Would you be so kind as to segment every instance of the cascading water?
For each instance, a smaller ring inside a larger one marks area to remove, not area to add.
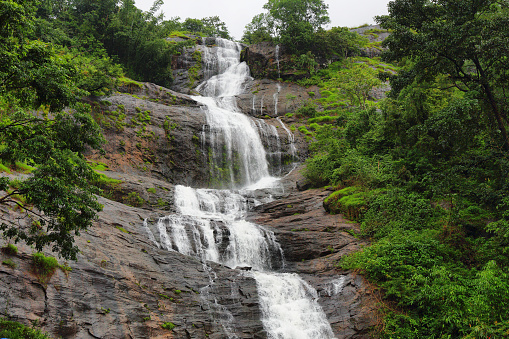
[[[253,120],[236,111],[236,105],[233,96],[242,92],[242,87],[249,73],[247,65],[239,63],[240,45],[217,38],[217,47],[215,53],[206,53],[215,57],[206,65],[215,65],[220,70],[197,88],[201,93],[210,97],[193,97],[205,105],[208,128],[204,128],[202,135],[212,147],[213,166],[218,167],[222,159],[220,172],[230,172],[226,180],[230,186],[243,186],[243,190],[196,189],[182,186],[175,187],[175,204],[177,213],[160,219],[153,226],[145,222],[144,226],[149,238],[156,246],[200,259],[209,275],[210,284],[202,288],[200,292],[204,302],[222,327],[224,334],[227,338],[238,338],[232,314],[214,298],[216,274],[206,262],[212,261],[232,268],[249,267],[253,271],[242,273],[255,279],[259,293],[263,324],[269,338],[289,339],[294,338],[314,338],[328,339],[333,338],[331,327],[317,302],[318,294],[312,287],[295,274],[272,272],[284,268],[284,254],[272,231],[245,220],[246,213],[260,202],[253,199],[249,190],[271,187],[277,179],[271,177],[267,157],[273,154],[281,154],[279,137],[276,128],[261,121]],[[276,139],[272,144],[278,149],[265,151],[261,138]],[[279,121],[290,137],[291,132]],[[215,73],[209,69],[208,74]]]
[[[275,53],[277,66],[278,74],[278,78],[281,78],[280,70],[280,66],[279,57],[280,48],[279,44],[277,45],[276,46]]]
[[[269,177],[270,171],[266,159],[268,155],[262,145],[259,130],[267,130],[267,124],[261,120],[257,122],[241,113],[238,110],[234,96],[243,93],[245,85],[250,78],[247,64],[239,61],[241,48],[240,44],[218,38],[216,42],[217,46],[202,55],[207,76],[215,74],[197,87],[197,91],[204,96],[193,96],[196,101],[203,103],[207,121],[202,137],[208,138],[208,143],[211,147],[209,157],[209,164],[212,177],[231,188],[254,184],[262,178]],[[271,135],[278,138],[277,130],[273,130]]]
[[[260,272],[253,272],[253,275],[257,282],[258,291],[262,310],[262,321],[266,330],[269,334],[269,338],[280,339],[309,339],[313,338],[328,339],[335,337],[332,330],[322,310],[317,301],[318,297],[316,290],[304,281],[296,274],[273,273],[269,274]]]

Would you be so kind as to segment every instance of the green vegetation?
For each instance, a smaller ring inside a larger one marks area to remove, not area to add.
[[[170,330],[170,331],[174,329],[176,326],[176,325],[170,322],[166,322],[162,324],[161,323],[161,327],[164,329]]]
[[[279,44],[283,44],[287,53],[294,54],[293,62],[294,66],[304,70],[309,74],[313,73],[316,65],[315,58],[335,59],[345,59],[349,54],[358,53],[360,47],[367,44],[368,40],[356,33],[351,33],[347,27],[334,27],[329,30],[325,30],[321,27],[330,22],[327,11],[328,5],[321,0],[269,0],[264,6],[267,12],[256,15],[248,25],[246,25],[242,41],[248,44],[252,44],[264,41],[272,41]]]
[[[11,259],[7,259],[2,261],[2,264],[10,267],[14,269],[15,267],[16,269],[16,263]]]
[[[141,207],[145,202],[145,200],[139,196],[140,195],[136,192],[130,192],[130,193],[123,197],[123,202],[131,206],[137,207]]]
[[[0,318],[0,337],[4,338],[15,339],[51,339],[49,336],[43,333],[36,329],[33,329],[24,325],[20,323]]]
[[[1,252],[7,255],[13,256],[18,254],[18,249],[14,244],[10,244],[10,243],[5,246],[1,248]]]
[[[384,338],[507,338],[509,327],[509,310],[505,307],[509,302],[509,192],[509,163],[507,155],[506,112],[509,102],[507,94],[507,45],[501,42],[507,33],[509,17],[507,7],[498,1],[458,1],[440,2],[396,0],[389,3],[389,15],[378,19],[384,29],[391,30],[392,35],[384,43],[389,49],[381,59],[352,58],[330,65],[304,81],[320,86],[321,98],[315,113],[301,116],[308,117],[306,130],[313,130],[315,140],[311,146],[313,156],[306,162],[306,175],[318,188],[329,184],[337,189],[323,203],[330,213],[341,213],[359,222],[362,237],[371,239],[372,245],[343,259],[338,265],[361,272],[382,291],[383,320],[374,332]],[[370,90],[381,81],[389,80],[392,88],[385,100],[377,101],[371,98]]]
[[[120,226],[116,226],[117,229],[124,233],[129,234],[130,232],[125,229],[124,228]]]
[[[38,279],[41,284],[46,285],[51,278],[57,268],[61,267],[58,262],[54,257],[46,257],[43,253],[37,252],[32,255],[33,267],[35,273]]]
[[[195,65],[190,68],[189,68],[188,72],[189,76],[189,86],[190,88],[194,87],[195,84],[198,79],[198,72],[201,70],[202,66],[202,54],[200,50],[196,49],[193,53],[192,55],[194,62],[195,60]]]

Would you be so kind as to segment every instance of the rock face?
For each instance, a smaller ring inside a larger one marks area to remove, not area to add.
[[[0,260],[11,259],[18,265],[14,269],[4,265],[0,265],[0,306],[0,315],[39,327],[59,338],[225,338],[233,331],[241,338],[266,338],[261,319],[256,282],[240,270],[235,270],[210,262],[205,264],[191,257],[158,248],[150,239],[143,224],[146,217],[152,220],[169,213],[154,208],[142,209],[100,198],[104,208],[94,226],[76,240],[81,250],[78,261],[69,263],[72,271],[56,270],[53,276],[45,282],[34,273],[29,246],[19,245],[20,253],[14,257],[0,253]],[[285,190],[277,195],[278,200],[258,206],[251,214],[250,219],[274,231],[285,253],[286,263],[285,271],[299,273],[319,294],[319,302],[327,316],[337,338],[368,338],[369,329],[375,324],[375,302],[369,287],[360,276],[337,269],[336,264],[341,257],[357,249],[366,243],[350,235],[358,232],[358,226],[337,215],[327,215],[322,206],[323,198],[331,192],[322,189],[316,190],[296,191],[295,181],[301,180],[298,169],[284,179]],[[116,174],[131,185],[141,180],[153,185],[160,184],[157,180],[134,176]],[[24,214],[2,207],[3,220],[15,220]],[[175,327],[171,331],[160,326],[171,322]],[[171,198],[173,188],[166,186]],[[257,199],[265,194],[259,191]]]
[[[277,50],[276,46],[271,42],[263,42],[249,46],[242,51],[241,57],[241,61],[245,61],[249,66],[253,77],[260,79],[268,78],[269,79],[276,79],[281,78],[277,63],[280,56],[284,54],[284,49]]]
[[[244,113],[256,117],[282,117],[289,113],[294,113],[298,107],[305,105],[309,101],[314,98],[319,98],[320,96],[318,87],[314,86],[307,88],[294,84],[285,82],[278,82],[273,80],[264,79],[260,80],[255,80],[246,85],[246,93],[236,97],[238,107]]]
[[[380,25],[368,25],[361,27],[350,30],[359,34],[363,36],[368,38],[370,43],[383,42],[391,33],[383,29],[381,29]],[[380,46],[374,46],[363,48],[361,51],[361,55],[367,57],[371,58],[380,56],[385,49]]]

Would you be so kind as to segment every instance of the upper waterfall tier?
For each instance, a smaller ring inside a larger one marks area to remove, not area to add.
[[[244,84],[250,77],[250,73],[249,68],[245,62],[240,62],[241,45],[238,43],[219,38],[216,38],[216,47],[212,49],[205,49],[202,56],[203,67],[206,80],[197,87],[198,92],[204,96],[211,97],[231,97],[242,93],[244,89]]]
[[[238,111],[234,96],[244,92],[244,85],[249,79],[249,69],[246,63],[240,61],[241,44],[218,38],[215,47],[205,49],[202,56],[203,63],[207,80],[200,84],[196,89],[204,96],[194,96],[193,98],[204,105],[207,122],[202,134],[202,144],[209,147],[202,152],[208,155],[208,163],[214,186],[234,188],[250,186],[271,176],[271,174],[280,175],[282,166],[281,153],[281,146],[276,128],[272,128],[263,121],[250,118]],[[273,139],[277,149],[266,150],[263,145],[262,137],[266,140]]]

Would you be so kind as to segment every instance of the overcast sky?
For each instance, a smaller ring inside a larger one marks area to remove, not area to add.
[[[179,0],[164,0],[165,4],[161,7],[166,19],[179,16],[183,20],[188,17],[199,19],[212,16],[219,16],[221,20],[225,22],[231,34],[236,40],[242,37],[244,28],[256,14],[264,12],[263,6],[268,0],[191,0],[187,1]],[[324,0],[329,6],[329,14],[331,21],[330,27],[340,26],[355,27],[367,23],[375,23],[373,17],[377,15],[387,14],[387,4],[390,0]],[[149,10],[154,1],[152,0],[135,0],[136,6],[144,11]]]

